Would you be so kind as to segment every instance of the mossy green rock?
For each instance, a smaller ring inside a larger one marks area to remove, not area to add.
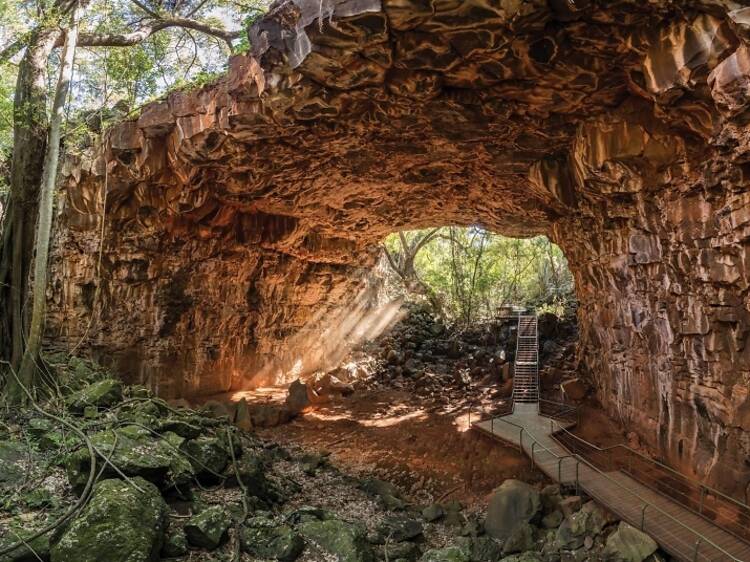
[[[271,519],[264,517],[255,517],[248,520],[243,527],[240,536],[242,550],[254,557],[277,560],[284,562],[291,562],[297,559],[304,549],[304,540],[289,525],[278,525]]]
[[[543,562],[542,556],[535,552],[527,552],[518,554],[506,557],[501,560],[501,562]]]
[[[163,488],[186,484],[191,480],[193,473],[191,465],[179,449],[184,440],[175,434],[166,433],[160,436],[155,436],[145,429],[135,426],[126,426],[120,429],[98,432],[90,437],[92,443],[97,450],[128,476],[140,476]],[[81,447],[67,457],[65,465],[71,485],[75,488],[81,488],[88,478],[90,464],[89,453],[87,447]],[[116,473],[108,463],[103,467],[105,475],[115,477]]]
[[[198,437],[200,438],[185,441],[181,447],[182,451],[186,453],[189,460],[196,474],[213,476],[220,475],[229,461],[229,453],[223,445],[222,441],[213,437]]]
[[[606,560],[610,560],[614,562],[642,562],[654,553],[658,547],[657,543],[649,536],[641,531],[624,522],[620,522],[618,529],[607,538],[606,545],[603,553]]]
[[[469,554],[467,553],[465,549],[457,546],[451,546],[446,548],[429,550],[421,557],[421,562],[470,562]]]
[[[162,557],[171,558],[179,557],[185,555],[188,551],[188,547],[187,538],[183,529],[178,527],[174,529],[170,528],[164,540],[161,552]]]
[[[375,558],[374,553],[366,538],[366,532],[361,526],[336,519],[329,519],[325,520],[309,520],[300,524],[299,529],[303,536],[319,546],[324,550],[335,556],[338,562],[372,562]]]
[[[237,484],[238,475],[247,491],[248,495],[256,497],[268,504],[274,504],[282,501],[283,495],[280,489],[266,477],[266,464],[261,456],[248,452],[236,461],[236,472],[234,467],[231,462],[225,469],[228,485]]]
[[[61,539],[51,548],[51,562],[154,562],[158,560],[167,519],[167,507],[158,490],[154,485],[140,477],[134,477],[131,483],[116,479],[104,480],[96,484],[91,501],[62,534]]]
[[[26,545],[20,546],[9,553],[0,557],[0,562],[39,562],[39,559],[48,560],[50,548],[49,539],[49,533],[31,541]],[[6,548],[22,540],[26,541],[35,531],[44,526],[48,522],[45,520],[39,521],[33,528],[29,526],[29,522],[22,520],[18,516],[0,524],[0,549]]]
[[[502,551],[503,543],[487,536],[480,537],[464,538],[460,540],[459,544],[469,555],[470,562],[498,562],[503,556]]]
[[[28,449],[23,443],[15,441],[0,441],[0,488],[13,487],[24,479],[27,469],[26,465],[29,458],[30,453]]]
[[[188,541],[190,545],[201,547],[212,550],[221,545],[227,539],[227,531],[232,521],[230,515],[226,512],[222,506],[213,506],[204,510],[190,519],[185,525],[184,530]]]
[[[81,412],[88,406],[93,406],[99,408],[105,408],[113,405],[121,401],[123,397],[122,392],[123,389],[121,381],[114,379],[105,379],[90,384],[68,396],[66,402],[70,410],[77,412]]]

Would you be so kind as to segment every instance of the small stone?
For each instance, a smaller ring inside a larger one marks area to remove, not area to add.
[[[222,506],[217,505],[206,509],[191,518],[186,524],[184,528],[188,543],[192,545],[212,550],[221,545],[227,539],[227,531],[231,523],[231,519]]]
[[[445,516],[445,511],[441,505],[437,503],[434,503],[424,508],[421,513],[423,518],[428,522],[432,522],[436,521],[440,519]]]

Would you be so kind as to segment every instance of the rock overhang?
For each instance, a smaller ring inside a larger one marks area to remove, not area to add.
[[[478,224],[508,235],[548,234],[568,255],[580,295],[581,359],[607,408],[650,435],[652,445],[691,470],[720,473],[721,455],[741,483],[750,479],[740,459],[749,452],[746,381],[750,377],[747,245],[749,230],[746,111],[750,97],[747,45],[750,16],[747,8],[729,9],[721,2],[661,2],[364,0],[326,1],[279,1],[249,31],[253,52],[232,57],[227,75],[195,91],[175,92],[108,132],[100,146],[66,167],[64,204],[56,242],[51,329],[63,343],[80,341],[128,374],[172,394],[203,392],[236,385],[284,355],[284,349],[320,343],[320,320],[363,292],[362,281],[375,262],[377,241],[393,230],[447,224]],[[96,262],[102,216],[106,217],[102,266]],[[92,314],[99,329],[92,337],[87,326]]]

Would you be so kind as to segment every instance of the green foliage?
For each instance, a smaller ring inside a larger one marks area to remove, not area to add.
[[[562,315],[575,298],[573,280],[561,249],[543,236],[526,239],[509,238],[478,228],[444,227],[421,249],[414,259],[414,268],[419,279],[437,295],[446,314],[453,319],[466,324],[496,315],[498,307],[510,304],[527,306]],[[384,242],[391,255],[398,255],[402,246],[398,234],[392,234]],[[426,231],[413,231],[404,233],[407,240],[423,237]]]

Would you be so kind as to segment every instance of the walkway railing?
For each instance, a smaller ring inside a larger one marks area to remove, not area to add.
[[[587,494],[601,502],[624,519],[648,533],[650,528],[664,529],[663,523],[665,519],[670,521],[683,532],[672,536],[672,548],[678,556],[695,562],[725,560],[732,562],[747,562],[735,557],[706,536],[608,475],[601,469],[578,453],[573,452],[567,455],[560,455],[546,446],[523,427],[503,418],[498,418],[497,422],[511,425],[518,431],[521,450],[524,451],[524,442],[529,449],[533,464],[538,465],[544,455],[556,461],[557,471],[558,481],[563,482],[563,466],[566,460],[570,463],[575,463],[575,475],[573,480],[577,489],[583,488]],[[623,505],[614,505],[586,484],[590,479],[586,473],[587,469],[593,472],[596,478],[606,480],[608,489],[617,489],[631,500],[630,505],[634,503],[640,507],[640,521],[635,521],[626,511]]]
[[[551,435],[568,450],[585,458],[593,465],[602,470],[623,472],[638,482],[690,510],[743,540],[750,540],[750,506],[712,487],[706,485],[681,473],[666,465],[622,444],[605,447],[599,447],[574,434],[558,423],[555,423],[556,429]]]

